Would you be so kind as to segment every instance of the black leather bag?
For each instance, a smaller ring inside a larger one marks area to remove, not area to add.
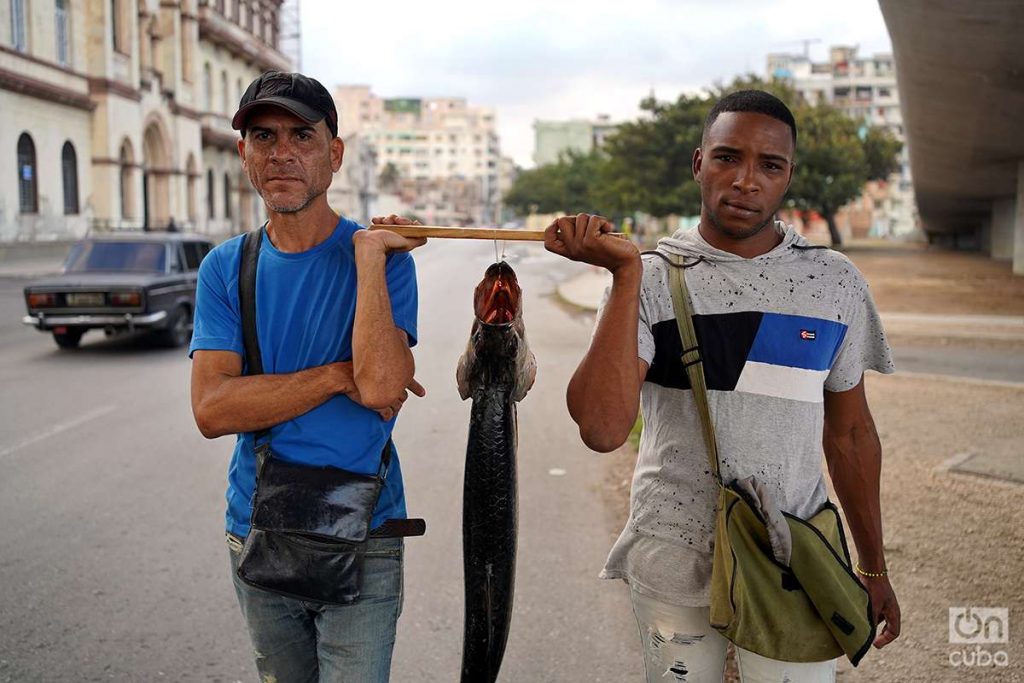
[[[251,585],[293,598],[331,604],[349,604],[359,597],[362,583],[363,563],[370,522],[385,476],[391,448],[390,441],[385,448],[380,471],[376,476],[360,474],[337,468],[300,466],[274,457],[267,447],[257,454],[259,468],[249,534],[243,546],[238,567],[238,578]]]
[[[291,463],[274,456],[270,446],[270,431],[262,430],[254,438],[257,473],[250,532],[242,548],[237,573],[240,579],[249,585],[293,598],[331,604],[349,604],[360,596],[365,551],[371,519],[390,463],[392,445],[390,441],[384,447],[377,475],[360,474],[333,467],[312,467]],[[243,244],[239,283],[239,292],[247,375],[262,374],[263,370],[256,328],[255,277],[263,229],[247,234]],[[387,535],[413,535],[413,532]]]

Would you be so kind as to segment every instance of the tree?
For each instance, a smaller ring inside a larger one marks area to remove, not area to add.
[[[386,192],[394,192],[400,178],[400,171],[393,162],[387,162],[381,171],[378,178],[378,182],[380,189]]]
[[[558,162],[521,172],[504,198],[504,203],[521,215],[535,211],[541,213],[565,212],[572,213],[585,212],[600,212],[605,204],[599,194],[599,180],[604,174],[603,166],[608,162],[598,151],[585,154],[570,152],[561,156]]]
[[[839,110],[827,105],[808,106],[802,105],[794,110],[799,135],[796,157],[796,168],[789,194],[791,201],[801,209],[818,211],[827,222],[833,246],[838,247],[843,243],[835,222],[835,214],[840,208],[859,195],[869,177],[867,157],[864,146],[859,136],[857,123]]]
[[[535,212],[548,213],[564,210],[562,203],[565,195],[564,185],[565,181],[561,164],[550,164],[526,170],[519,173],[513,184],[504,197],[504,203],[518,214],[523,215]]]
[[[648,97],[641,104],[641,109],[649,115],[637,121],[625,123],[605,143],[608,161],[600,181],[600,194],[614,214],[630,214],[638,210],[660,217],[672,214],[694,215],[699,212],[700,202],[699,188],[693,181],[691,167],[693,151],[699,144],[707,105],[704,98],[682,95],[673,103],[664,103]]]
[[[863,141],[868,167],[868,180],[885,180],[893,173],[899,169],[899,155],[902,149],[902,144],[888,129],[872,126],[866,130]]]

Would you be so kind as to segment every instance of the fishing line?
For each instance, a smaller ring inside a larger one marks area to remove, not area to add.
[[[507,243],[506,240],[502,240],[494,239],[495,259],[495,263],[501,262],[505,260],[506,252],[506,247]],[[499,254],[499,242],[500,241],[501,246]]]

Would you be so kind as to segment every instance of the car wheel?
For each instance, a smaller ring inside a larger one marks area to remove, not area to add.
[[[184,306],[179,306],[172,313],[170,319],[166,328],[158,333],[158,341],[164,346],[170,348],[176,348],[188,343],[191,339],[192,331],[192,315],[190,310]]]
[[[63,333],[53,332],[52,335],[59,348],[64,349],[73,349],[78,347],[82,337],[84,334],[84,330],[70,329]]]

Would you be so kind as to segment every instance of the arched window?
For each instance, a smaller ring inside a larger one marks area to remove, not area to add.
[[[11,42],[13,47],[17,50],[23,52],[27,50],[27,29],[25,0],[10,0],[11,24]]]
[[[35,146],[30,136],[26,133],[22,133],[18,140],[17,147],[17,161],[19,188],[19,197],[20,213],[30,214],[38,212],[37,182],[37,170]]]
[[[232,208],[231,185],[230,174],[225,173],[223,182],[224,188],[224,217],[228,219],[232,219]]]
[[[62,149],[61,163],[63,183],[64,215],[75,215],[79,213],[77,158],[75,150],[71,142],[66,141]]]
[[[133,169],[134,159],[130,143],[126,138],[121,147],[119,160],[120,164],[119,184],[121,215],[122,220],[134,218]]]
[[[215,186],[214,173],[211,168],[207,173],[207,216],[208,220],[213,220],[215,217]]]
[[[55,25],[56,53],[58,63],[64,66],[71,66],[70,34],[69,21],[69,9],[67,0],[55,0]]]

